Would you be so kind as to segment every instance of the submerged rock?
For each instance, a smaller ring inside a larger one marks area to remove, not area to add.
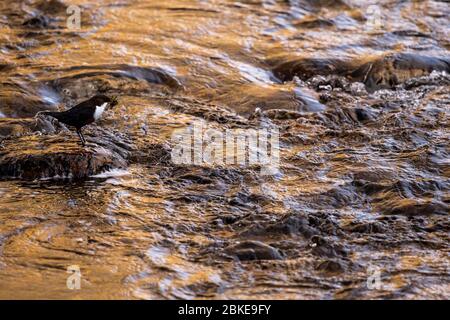
[[[47,14],[59,14],[66,13],[67,5],[61,1],[59,0],[48,0],[46,1],[40,1],[36,2],[36,5],[37,9]]]
[[[274,222],[264,223],[258,226],[250,228],[243,233],[245,235],[260,235],[264,234],[277,235],[302,235],[306,238],[310,238],[317,232],[309,223],[308,218],[299,214],[293,214],[289,213]]]
[[[316,269],[324,272],[331,273],[341,273],[345,272],[348,268],[348,263],[342,259],[326,259],[321,261],[321,262],[317,264]]]
[[[23,118],[16,119],[10,118],[0,118],[0,141],[5,138],[10,137],[16,137],[25,135],[29,135],[36,132],[47,133],[55,133],[61,128],[58,124],[47,119],[39,118],[41,119]]]
[[[78,66],[69,68],[66,70],[74,74],[64,77],[60,77],[50,81],[50,85],[55,89],[67,87],[67,85],[71,83],[75,80],[80,79],[85,83],[86,79],[101,76],[109,76],[117,78],[126,78],[134,80],[143,80],[149,83],[162,85],[166,85],[171,88],[176,89],[183,88],[183,85],[177,77],[167,70],[157,67],[142,67],[125,64],[104,64],[106,65],[84,66]]]
[[[279,260],[283,259],[281,253],[275,248],[271,246],[265,244],[259,241],[244,241],[234,245],[230,246],[225,249],[225,252],[230,255],[237,257],[240,261],[259,260]]]
[[[386,88],[391,88],[412,78],[428,75],[434,71],[443,71],[450,72],[450,60],[444,57],[442,58],[406,53],[400,53],[382,57],[366,63],[361,66],[350,74],[352,79],[365,83],[367,89],[371,91]]]
[[[298,77],[303,80],[307,80],[317,75],[338,75],[343,74],[350,68],[349,63],[333,58],[305,58],[301,57],[299,58],[277,59],[268,61],[269,63],[274,65],[273,72],[276,77],[282,81],[291,81],[294,77]]]
[[[4,91],[0,93],[1,108],[0,111],[4,114],[9,117],[29,117],[34,116],[37,112],[45,110],[53,109],[54,107],[42,101],[35,94],[35,96],[18,92],[17,88],[11,87],[8,91],[4,90]]]
[[[410,199],[412,198],[402,199],[394,198],[390,199],[381,201],[376,206],[383,214],[392,215],[418,216],[421,215],[425,216],[428,215],[446,215],[450,210],[450,206],[442,201],[431,199],[433,200],[425,199]]]
[[[282,81],[290,81],[297,77],[304,80],[319,76],[344,76],[354,82],[361,82],[365,84],[367,90],[372,91],[385,88],[392,88],[412,78],[428,75],[434,71],[441,71],[450,72],[450,61],[448,57],[439,57],[425,56],[409,53],[396,53],[377,57],[369,60],[353,61],[348,61],[343,59],[331,58],[307,58],[303,57],[289,58],[279,58],[268,60],[269,64],[273,65],[272,70],[278,79]]]
[[[46,28],[48,27],[50,22],[48,17],[44,16],[36,16],[24,21],[23,25],[27,27],[34,28]]]

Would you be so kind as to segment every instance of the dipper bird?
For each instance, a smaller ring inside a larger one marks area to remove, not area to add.
[[[71,109],[61,112],[42,111],[37,113],[36,116],[43,115],[47,115],[57,119],[60,122],[76,128],[76,131],[80,139],[83,146],[85,145],[86,141],[82,133],[82,128],[87,125],[99,120],[107,107],[114,107],[117,103],[117,98],[113,97],[111,98],[105,95],[97,95],[87,100],[82,102]]]

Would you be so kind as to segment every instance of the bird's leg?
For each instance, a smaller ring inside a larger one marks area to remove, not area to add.
[[[85,145],[86,144],[86,140],[82,132],[82,130],[80,127],[80,133],[84,143],[82,144]]]
[[[82,133],[81,128],[79,129],[77,129],[77,133],[83,146],[85,146],[85,143],[86,141]]]
[[[84,142],[81,135],[79,130],[78,129],[76,130],[77,134],[78,135],[82,145],[84,146]]]

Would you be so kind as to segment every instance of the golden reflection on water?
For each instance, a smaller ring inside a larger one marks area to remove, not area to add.
[[[282,109],[306,113],[305,121],[282,123],[282,175],[270,178],[260,178],[249,168],[192,168],[164,167],[137,161],[124,172],[110,172],[83,182],[45,181],[0,181],[0,298],[102,299],[241,298],[381,298],[392,293],[400,298],[447,298],[450,290],[436,279],[448,279],[448,257],[442,253],[448,243],[442,230],[442,216],[431,214],[429,226],[417,222],[421,229],[436,228],[419,236],[428,247],[413,246],[401,253],[388,245],[418,240],[404,214],[390,221],[384,214],[393,207],[418,206],[432,199],[444,204],[448,180],[440,170],[445,159],[436,151],[435,171],[429,169],[428,154],[416,145],[428,138],[431,150],[438,150],[445,135],[435,125],[426,138],[418,124],[419,133],[401,140],[394,130],[409,128],[400,117],[422,111],[427,116],[425,106],[389,118],[386,122],[398,116],[398,125],[376,124],[362,128],[345,123],[340,114],[333,118],[341,136],[325,125],[326,112],[333,108],[325,104],[321,95],[299,79],[283,82],[272,71],[277,64],[309,58],[338,59],[345,62],[367,61],[382,54],[400,52],[418,52],[437,57],[448,56],[448,26],[448,3],[436,1],[378,1],[382,23],[374,28],[368,22],[367,1],[202,1],[190,0],[88,1],[71,1],[82,8],[81,31],[74,32],[64,27],[65,11],[56,12],[54,28],[32,34],[23,31],[19,4],[0,4],[0,65],[10,65],[2,79],[0,114],[15,118],[34,114],[23,105],[14,105],[16,92],[34,92],[43,99],[70,102],[94,94],[100,88],[108,88],[120,94],[120,105],[103,121],[104,127],[131,135],[138,147],[167,142],[174,129],[190,124],[207,113],[215,114],[214,104],[226,107],[248,117],[256,109]],[[239,262],[223,254],[225,248],[247,240],[258,240],[276,247],[285,254],[284,260]],[[379,265],[393,276],[383,292],[370,291],[364,287],[368,264]],[[302,222],[308,220],[332,244],[314,257],[315,242],[303,235]],[[184,104],[178,97],[186,97],[192,104],[208,105],[200,112],[188,108],[176,113],[162,97],[173,96],[173,103]],[[81,266],[81,290],[69,290],[66,286],[69,265]],[[387,99],[376,95],[361,101],[343,95],[341,106],[375,105]],[[144,68],[160,68],[167,76],[166,83],[154,84],[145,77],[152,73]],[[71,139],[48,148],[54,153],[70,152]],[[423,70],[416,69],[397,74],[400,81],[423,75]],[[440,106],[446,91],[431,93],[430,103]],[[284,227],[263,229],[293,213]],[[38,11],[35,0],[24,5],[29,12]],[[29,153],[36,150],[33,138],[28,141]],[[320,262],[338,268],[323,271]],[[212,181],[203,184],[188,175]],[[339,256],[341,242],[348,255]],[[409,291],[404,289],[415,283],[419,289]],[[366,183],[362,192],[356,185],[358,181]],[[330,252],[338,254],[335,258],[319,254]],[[297,215],[311,215],[302,220]],[[350,233],[361,229],[370,231]]]

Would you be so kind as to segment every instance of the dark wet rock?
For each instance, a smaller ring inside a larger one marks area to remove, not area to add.
[[[344,74],[351,68],[349,63],[333,58],[328,59],[322,58],[289,58],[284,60],[274,59],[268,63],[274,65],[273,71],[276,77],[282,81],[290,81],[296,76],[303,80],[306,80],[316,75],[339,75]]]
[[[295,23],[294,26],[300,28],[319,28],[332,27],[335,25],[333,21],[326,19],[317,18],[313,18],[307,17],[309,18],[302,19],[302,20]]]
[[[335,108],[329,108],[324,112],[316,115],[318,121],[328,128],[333,129],[333,131],[324,131],[323,134],[328,136],[336,134],[341,137],[346,136],[350,134],[356,135],[356,132],[351,132],[351,134],[349,130],[342,130],[344,127],[344,125],[349,125],[354,126],[355,124],[359,125],[376,119],[379,112],[369,107],[362,108],[360,107],[355,108],[349,107],[342,107],[338,106]],[[364,139],[370,139],[370,137],[367,133],[363,132],[359,132]]]
[[[273,73],[282,81],[290,81],[296,76],[303,80],[307,80],[315,76],[323,76],[312,82],[318,90],[328,84],[332,87],[348,87],[339,83],[331,84],[328,83],[330,78],[339,79],[334,76],[343,76],[347,77],[354,82],[361,82],[365,84],[367,90],[372,91],[385,88],[393,88],[409,79],[430,74],[433,70],[450,72],[450,61],[448,57],[434,57],[408,53],[399,53],[382,56],[372,59],[367,62],[349,61],[341,59],[331,58],[304,58],[300,57],[294,58],[280,58],[269,60],[269,64],[273,65]]]
[[[404,36],[411,37],[418,37],[427,38],[431,38],[431,35],[415,30],[395,30],[397,31],[393,31],[392,34],[400,37]]]
[[[437,57],[417,55],[418,54],[401,53],[403,54],[397,54],[391,57],[394,68],[398,70],[422,70],[431,73],[433,70],[450,72],[450,61],[448,57]]]
[[[240,219],[240,216],[231,214],[225,214],[220,217],[221,222],[224,224],[228,225],[232,224],[236,222]],[[235,204],[230,204],[233,205],[237,205]]]
[[[13,64],[5,63],[0,63],[0,71],[8,71],[14,68],[15,66]]]
[[[351,118],[353,121],[362,123],[374,120],[376,117],[376,112],[369,107],[363,108],[356,107],[358,108],[348,108],[346,109],[347,113]]]
[[[18,136],[30,134],[35,131],[38,131],[36,127],[36,122],[32,119],[18,119],[0,118],[0,140],[6,137],[13,136]]]
[[[428,221],[419,216],[411,216],[409,218],[412,224],[415,231],[436,232],[440,231],[449,234],[450,232],[450,221],[449,221],[444,217],[442,217],[443,221],[437,220],[439,221]]]
[[[386,227],[380,222],[356,222],[354,221],[343,227],[344,230],[347,231],[354,233],[361,233],[365,234],[380,233],[387,232]]]
[[[302,235],[307,238],[310,238],[316,231],[310,226],[307,218],[299,215],[288,215],[278,221],[270,225],[265,228],[265,232],[271,233],[275,233],[279,232],[280,233],[293,235],[298,234]]]
[[[66,10],[67,6],[62,2],[58,0],[43,0],[28,4],[31,7],[25,12],[33,12],[33,16],[28,18],[23,21],[22,25],[28,29],[46,29],[53,28],[52,24],[58,20],[62,21],[67,15]],[[24,36],[28,37],[32,35],[26,33]],[[38,36],[39,32],[34,35]]]
[[[50,19],[48,17],[40,15],[40,16],[33,17],[25,21],[24,21],[23,25],[30,28],[46,28],[48,27],[50,23]]]
[[[308,222],[310,226],[316,230],[316,234],[323,234],[336,236],[337,235],[343,236],[343,233],[335,216],[329,212],[325,211],[319,211],[317,212],[313,212],[308,215]]]
[[[41,0],[36,3],[36,8],[41,11],[47,14],[52,14],[54,15],[66,12],[67,6],[66,4],[59,0]]]
[[[348,268],[348,263],[344,261],[341,259],[326,259],[317,264],[316,269],[324,272],[333,273],[341,273],[345,272]]]
[[[437,200],[419,199],[414,199],[410,198],[402,199],[389,198],[382,201],[376,206],[383,214],[396,215],[414,216],[419,215],[429,215],[438,214],[445,215],[450,212],[450,205],[443,202]]]
[[[257,116],[262,116],[275,120],[284,120],[297,119],[301,117],[302,117],[302,113],[297,111],[281,109],[272,109],[261,112],[260,110],[255,111],[255,113],[248,119],[251,120],[256,119],[259,117]]]
[[[0,118],[0,140],[10,137],[17,137],[27,135],[34,133],[55,133],[64,128],[57,123],[56,123],[47,119],[42,119],[21,118],[17,119],[9,118]]]
[[[306,0],[305,2],[311,6],[316,7],[336,8],[342,9],[346,9],[350,8],[349,5],[342,0]]]
[[[80,179],[114,168],[124,168],[127,164],[127,160],[133,151],[133,146],[118,135],[101,128],[92,128],[85,132],[88,143],[87,147],[81,147],[75,133],[68,131],[65,127],[44,118],[36,119],[0,119],[0,178],[17,178],[27,180],[58,177]],[[91,137],[90,131],[94,131],[95,139]]]
[[[172,201],[174,201],[186,203],[205,203],[212,200],[213,198],[215,198],[210,195],[206,195],[203,193],[198,193],[194,194],[184,194],[180,196],[171,196],[167,197]]]
[[[262,193],[254,193],[244,189],[241,189],[241,191],[237,193],[237,198],[241,201],[248,204],[249,205],[253,204],[266,205],[272,203],[273,203],[274,199],[269,195]]]
[[[168,101],[168,106],[171,110],[175,112],[179,112],[199,117],[209,121],[213,121],[224,124],[228,123],[235,124],[246,124],[247,120],[228,108],[222,106],[207,104],[196,100],[184,99],[173,99],[170,101]]]
[[[248,241],[244,241],[237,244],[229,246],[225,248],[225,252],[229,255],[237,257],[240,261],[259,260],[280,260],[284,258],[279,251],[275,248],[259,241]]]
[[[243,207],[249,208],[251,207],[255,207],[257,204],[247,201],[249,199],[247,195],[240,193],[236,194],[238,195],[232,197],[227,200],[227,202],[230,206]],[[230,221],[232,220],[230,219],[229,219]]]
[[[112,168],[122,168],[126,166],[126,161],[119,155],[110,150],[97,145],[81,148],[75,140],[69,141],[65,137],[59,136],[25,136],[17,139],[3,141],[0,151],[0,178],[18,178],[28,180],[57,177],[78,179],[90,176]]]
[[[409,79],[404,82],[401,86],[407,90],[409,90],[422,86],[450,86],[450,75],[449,73],[433,71],[430,75],[428,75],[416,78]]]
[[[297,212],[291,212],[287,213],[276,221],[265,221],[249,227],[241,233],[245,236],[271,235],[272,236],[297,236],[299,235],[306,239],[310,239],[314,236],[319,234],[336,235],[343,234],[338,224],[334,219],[333,216],[325,212],[316,212],[308,214]]]
[[[260,86],[255,84],[245,84],[239,87],[239,92],[232,92],[224,93],[224,97],[226,97],[227,106],[229,106],[240,115],[249,116],[254,111],[258,109],[265,111],[273,109],[281,109],[295,111],[307,111],[311,108],[308,104],[310,101],[313,108],[314,97],[314,93],[309,93],[306,85],[299,80],[298,82],[292,84],[289,88],[276,86],[268,86],[262,90]],[[278,81],[278,79],[273,79],[274,83]]]
[[[29,117],[33,116],[40,111],[53,109],[54,107],[49,105],[41,100],[36,96],[31,96],[26,94],[22,94],[18,92],[3,92],[0,96],[1,103],[2,103],[0,111],[7,116],[12,117]]]
[[[293,235],[302,235],[307,238],[312,237],[317,231],[309,225],[308,218],[301,215],[297,215],[289,213],[277,221],[273,222],[250,229],[244,233],[256,235],[263,234],[270,234]]]
[[[160,172],[160,175],[165,178],[169,178],[172,180],[176,180],[179,176],[188,175],[193,173],[197,176],[208,177],[214,180],[219,180],[223,182],[231,184],[234,183],[238,183],[242,181],[244,172],[236,168],[224,168],[202,167],[193,167],[192,165],[188,165],[184,166],[182,165],[174,166],[173,163],[170,167],[166,167],[163,171]]]
[[[320,75],[316,75],[309,79],[308,79],[307,83],[315,89],[315,90],[320,91],[324,90],[326,91],[330,91],[337,88],[340,88],[345,90],[348,91],[348,89],[351,85],[348,79],[342,76],[334,75],[326,75],[328,76]]]
[[[312,247],[312,251],[315,255],[334,258],[337,257],[346,257],[348,254],[348,250],[341,245],[331,240],[330,238],[316,235],[311,238],[310,246]]]
[[[371,91],[384,88],[391,88],[412,78],[428,75],[433,71],[443,71],[450,72],[450,60],[446,57],[441,58],[407,53],[400,53],[382,57],[366,63],[361,66],[349,75],[353,79],[365,83],[366,87]]]
[[[214,181],[210,178],[205,176],[194,174],[186,174],[181,176],[180,176],[176,179],[183,181],[187,181],[198,184],[212,184]]]
[[[327,206],[331,208],[341,208],[352,204],[358,201],[360,195],[356,193],[353,187],[348,185],[343,186],[334,187],[324,192],[314,196],[313,199],[314,203],[320,203],[324,206]],[[333,232],[336,232],[336,229],[333,223],[330,221],[331,217],[330,216],[318,213],[310,215],[310,219],[315,219],[312,221],[317,221],[316,216],[319,216],[319,220],[323,217],[325,221],[330,222],[330,226]]]
[[[143,163],[147,165],[152,166],[158,165],[165,166],[169,165],[171,162],[171,151],[170,146],[164,143],[159,143],[142,141],[144,143],[140,143],[138,148],[137,146],[133,151],[130,160],[134,163]]]

